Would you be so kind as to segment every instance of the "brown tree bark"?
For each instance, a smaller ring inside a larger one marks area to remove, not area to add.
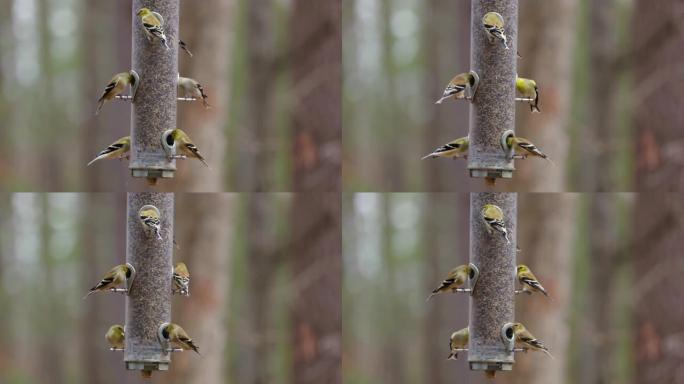
[[[292,310],[292,345],[293,353],[292,382],[299,384],[334,384],[342,382],[341,367],[341,231],[340,193],[300,193],[295,195],[291,211],[292,234],[289,258],[295,289]]]
[[[684,261],[681,257],[681,240],[684,235],[684,224],[681,219],[684,209],[681,194],[642,193],[637,195],[634,214],[634,246],[630,250],[635,256],[633,270],[637,272],[633,287],[634,323],[633,327],[635,367],[634,383],[681,383],[684,379],[681,372],[681,352],[684,346],[681,335],[684,321],[684,308],[681,304],[681,294],[684,290]]]
[[[341,85],[341,1],[324,1],[294,0],[291,12],[291,35],[289,53],[291,68],[292,84],[289,92],[294,104],[291,108],[293,127],[293,150],[294,158],[293,191],[311,191],[332,192],[341,190],[341,130],[342,126]]]
[[[235,28],[234,18],[235,0],[204,0],[201,7],[191,2],[181,2],[180,36],[195,56],[191,58],[184,52],[180,52],[180,76],[194,78],[201,83],[209,98],[210,109],[203,108],[200,101],[191,102],[178,102],[178,126],[189,134],[205,156],[212,169],[208,169],[196,161],[177,161],[178,170],[173,181],[163,183],[163,187],[169,191],[219,192],[223,190],[226,164],[226,142],[225,137],[231,73],[233,58],[231,54]]]
[[[680,33],[681,5],[680,0],[666,0],[653,3],[646,0],[638,0],[635,4],[633,24],[638,23],[643,28],[633,28],[632,41],[632,60],[634,65],[635,95],[633,102],[634,108],[634,123],[636,127],[636,140],[633,148],[636,155],[635,189],[639,191],[680,191],[684,189],[684,172],[682,172],[684,144],[680,130],[684,124],[684,112],[680,101],[684,99],[684,88],[680,85],[684,74],[681,63],[683,59],[681,47],[684,43],[684,34]]]
[[[234,202],[234,197],[227,194],[186,194],[176,194],[176,223],[175,236],[179,249],[175,253],[173,263],[185,262],[191,274],[190,297],[174,296],[173,309],[173,319],[184,327],[199,345],[202,353],[201,363],[187,356],[175,356],[172,362],[172,378],[174,383],[217,383],[226,382],[225,358],[228,339],[226,323],[229,305],[229,283],[233,226],[232,222]]]
[[[516,169],[512,182],[497,183],[501,188],[511,191],[562,192],[566,191],[566,166],[570,144],[567,132],[571,108],[572,70],[578,2],[573,0],[561,0],[553,3],[543,2],[520,2],[518,50],[522,58],[518,60],[518,76],[535,79],[539,87],[541,114],[531,114],[528,104],[516,103],[516,134],[528,138],[541,148],[554,162],[556,166],[540,159],[529,159],[515,162]],[[557,18],[549,17],[550,14],[563,15]]]
[[[504,383],[563,383],[566,377],[568,349],[570,335],[567,327],[562,326],[568,317],[571,291],[571,276],[575,218],[575,212],[577,205],[577,196],[569,194],[520,194],[518,213],[519,217],[518,246],[521,250],[517,256],[517,264],[527,264],[540,280],[552,299],[548,299],[540,294],[529,296],[522,294],[516,296],[516,321],[522,322],[533,334],[541,339],[550,349],[555,358],[536,357],[532,354],[517,354],[513,372],[509,374],[501,374]]]

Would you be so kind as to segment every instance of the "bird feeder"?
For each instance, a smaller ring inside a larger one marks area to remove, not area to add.
[[[158,328],[160,324],[170,321],[172,280],[169,276],[169,271],[172,270],[174,199],[173,193],[127,193],[127,262],[137,267],[135,282],[128,294],[126,302],[126,331],[124,361],[128,370],[140,370],[149,373],[156,370],[169,370],[170,356],[160,345],[158,338]],[[161,240],[149,235],[139,221],[139,208],[146,205],[151,205],[157,208],[160,213],[160,223],[162,230],[171,235],[163,236]]]
[[[473,0],[471,10],[471,69],[479,75],[479,82],[476,96],[472,101],[472,106],[470,110],[468,168],[471,177],[494,179],[499,178],[512,178],[514,169],[513,156],[509,157],[502,149],[500,143],[505,131],[513,131],[515,123],[515,82],[517,70],[516,48],[517,44],[518,0]],[[503,45],[491,43],[482,24],[482,19],[485,14],[492,11],[500,13],[504,20],[504,28],[510,49],[506,50]]]
[[[515,275],[516,259],[517,195],[513,193],[489,193],[483,192],[470,194],[470,263],[479,267],[479,274],[476,289],[471,293],[469,317],[470,339],[468,358],[471,370],[483,370],[488,371],[511,370],[514,362],[513,351],[509,341],[513,338],[512,329],[507,342],[502,337],[509,335],[508,331],[502,331],[504,325],[514,322]],[[482,209],[485,204],[493,204],[502,209],[510,243],[497,232],[490,233],[482,217]]]
[[[131,130],[131,151],[129,167],[133,177],[147,178],[154,182],[159,178],[173,178],[176,170],[175,160],[167,158],[164,150],[159,144],[159,139],[163,132],[176,127],[177,113],[178,44],[179,34],[179,0],[134,0],[132,10],[132,68],[139,74],[140,80],[136,91],[132,109]],[[136,14],[139,9],[145,7],[162,15],[169,49],[157,40],[148,41],[140,19]]]

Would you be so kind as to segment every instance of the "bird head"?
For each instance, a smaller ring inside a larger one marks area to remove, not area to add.
[[[136,14],[141,17],[147,15],[151,13],[151,11],[147,8],[142,8],[138,10]]]
[[[529,268],[525,265],[522,264],[517,266],[517,271],[518,273],[525,272],[529,271]]]

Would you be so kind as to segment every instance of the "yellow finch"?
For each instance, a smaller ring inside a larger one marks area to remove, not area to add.
[[[492,204],[485,204],[481,212],[483,220],[490,234],[494,231],[502,234],[508,243],[510,243],[505,225],[504,220],[503,212],[500,207]]]
[[[139,212],[139,218],[141,222],[146,230],[152,232],[156,235],[159,240],[162,240],[161,233],[161,225],[160,218],[158,212],[154,207],[150,206],[144,206]]]
[[[449,344],[450,348],[450,353],[447,359],[450,360],[456,360],[458,356],[458,349],[466,349],[468,345],[469,341],[469,328],[467,327],[455,332],[451,335]]]
[[[162,328],[162,336],[167,340],[175,347],[185,350],[192,350],[199,354],[199,348],[195,345],[193,341],[187,334],[183,328],[176,324],[171,323]]]
[[[507,139],[507,145],[515,150],[515,152],[523,156],[524,157],[528,156],[539,157],[547,160],[552,163],[553,163],[548,157],[548,156],[539,150],[532,142],[527,139],[521,137],[515,136],[509,136]]]
[[[185,97],[192,97],[197,99],[201,99],[204,107],[209,108],[210,106],[207,101],[208,97],[204,92],[202,85],[194,79],[183,77],[178,77],[178,87],[183,90]]]
[[[539,93],[537,85],[535,81],[531,79],[516,77],[516,88],[522,97],[529,99],[533,99],[529,102],[531,111],[539,113],[540,111],[538,106],[539,100]]]
[[[125,334],[124,327],[118,324],[113,324],[108,330],[105,335],[105,337],[109,344],[111,349],[124,349]]]
[[[502,16],[498,13],[494,12],[489,12],[483,16],[482,22],[490,42],[494,40],[499,40],[504,44],[505,49],[509,49],[507,43],[507,39],[505,34],[504,25],[504,20]]]
[[[208,164],[200,153],[198,149],[187,134],[183,131],[179,129],[174,129],[167,139],[172,141],[169,145],[177,144],[177,147],[181,154],[180,156],[176,155],[175,157],[188,157],[195,158],[199,160],[208,167]]]
[[[466,136],[454,140],[444,145],[437,148],[431,153],[421,158],[424,159],[428,158],[447,157],[455,158],[462,157],[467,157],[468,150],[469,146],[469,138]]]
[[[182,262],[179,262],[174,266],[173,281],[175,289],[183,295],[188,295],[189,291],[190,275],[186,265]]]
[[[119,139],[100,152],[98,154],[94,159],[90,161],[87,165],[88,166],[97,161],[103,159],[128,158],[127,154],[130,149],[130,136],[126,136]]]
[[[456,267],[449,272],[447,276],[438,287],[433,290],[426,300],[426,301],[431,299],[431,297],[440,293],[451,291],[456,293],[456,289],[464,285],[468,280],[470,276],[471,270],[470,265],[461,265]]]
[[[191,57],[193,57],[193,55],[189,49],[188,48],[186,43],[181,40],[179,40],[178,43],[179,47],[183,50]]]
[[[530,294],[535,291],[540,292],[548,297],[548,295],[544,288],[529,268],[525,265],[522,264],[517,266],[517,277],[518,281],[522,284],[523,288],[523,292]]]
[[[100,291],[104,291],[109,289],[114,288],[126,282],[127,279],[130,278],[132,272],[126,264],[116,266],[107,272],[99,283],[92,287],[86,296],[84,296],[84,299],[94,293]]]
[[[512,328],[516,341],[522,344],[525,348],[529,348],[536,351],[542,351],[549,356],[553,358],[553,357],[548,350],[548,348],[544,346],[542,342],[536,338],[520,323],[513,323]]]
[[[96,115],[99,113],[105,102],[111,100],[117,96],[123,93],[127,85],[135,86],[135,78],[130,71],[116,74],[110,81],[105,88],[103,93],[98,100],[98,106],[96,111]]]
[[[147,8],[142,8],[138,10],[137,15],[140,19],[145,31],[148,41],[160,40],[167,49],[169,48],[164,30],[164,19],[158,12],[154,12]]]
[[[436,104],[441,104],[445,100],[451,97],[455,99],[461,99],[472,96],[467,94],[474,85],[475,83],[475,78],[473,74],[468,72],[456,75],[448,84],[444,90],[442,97],[436,101]]]

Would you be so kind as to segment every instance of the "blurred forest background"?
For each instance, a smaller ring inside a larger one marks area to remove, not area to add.
[[[551,192],[580,191],[633,191],[637,190],[678,191],[684,186],[684,140],[680,131],[684,123],[684,59],[681,48],[684,38],[679,21],[684,14],[684,3],[680,0],[557,0],[553,1],[520,1],[518,50],[522,58],[518,60],[518,75],[535,79],[540,89],[540,114],[531,114],[527,105],[518,102],[516,109],[516,133],[531,140],[550,156],[557,166],[538,159],[516,162],[517,171],[512,181],[499,181],[498,190]],[[421,157],[449,141],[468,134],[469,103],[449,101],[442,105],[434,105],[451,77],[470,68],[470,1],[416,0],[344,0],[343,5],[343,117],[344,125],[343,178],[346,191],[469,191],[484,189],[482,180],[469,180],[465,160],[436,159],[420,161]]]
[[[174,262],[185,261],[191,273],[190,297],[172,296],[172,320],[182,325],[199,346],[202,356],[190,352],[174,354],[169,372],[155,372],[151,381],[142,381],[139,371],[125,371],[122,352],[110,352],[103,336],[111,324],[124,322],[125,298],[117,294],[96,294],[83,301],[83,296],[110,267],[125,262],[125,242],[126,196],[122,193],[97,194],[0,194],[0,327],[4,335],[0,340],[0,382],[8,384],[61,383],[235,383],[259,384],[272,383],[339,383],[341,350],[341,255],[340,200],[335,195],[255,194],[175,194],[175,238],[180,248],[174,251]]]
[[[684,308],[681,304],[681,294],[684,290],[684,260],[679,249],[684,230],[682,216],[684,201],[679,194],[539,194],[518,194],[517,262],[528,264],[552,297],[520,295],[516,299],[516,318],[548,346],[555,359],[540,353],[517,354],[513,371],[498,374],[494,382],[517,384],[581,383],[586,384],[625,383],[629,384],[684,383],[682,364],[684,357]],[[426,303],[425,298],[443,279],[451,268],[469,261],[469,194],[382,194],[362,193],[343,195],[343,375],[345,384],[406,383],[489,383],[482,372],[469,372],[466,352],[456,361],[447,361],[449,338],[452,332],[467,326],[469,306],[468,295],[443,293]]]
[[[179,102],[178,126],[189,134],[210,163],[212,171],[190,161],[179,162],[176,180],[160,182],[158,189],[173,191],[286,191],[301,190],[334,191],[339,189],[341,160],[341,6],[339,1],[285,0],[202,0],[202,7],[187,1],[181,1],[180,33],[195,55],[192,59],[180,51],[180,75],[197,79],[204,87],[213,108],[205,111],[199,102]],[[103,161],[86,168],[86,163],[111,142],[130,133],[130,105],[124,102],[109,102],[98,117],[94,115],[97,100],[112,75],[131,68],[131,0],[0,0],[0,190],[19,191],[113,191],[148,190],[145,180],[133,180],[125,162]]]

